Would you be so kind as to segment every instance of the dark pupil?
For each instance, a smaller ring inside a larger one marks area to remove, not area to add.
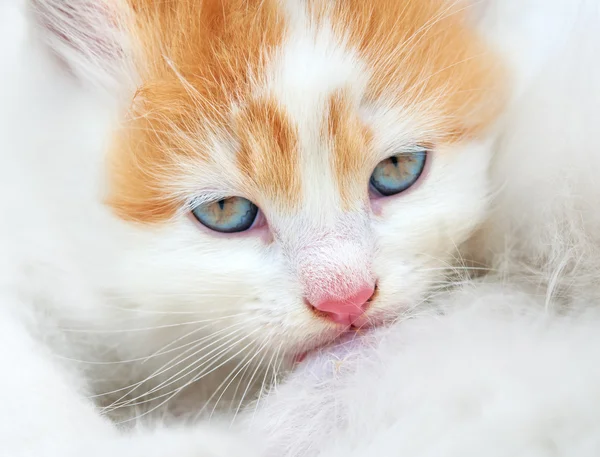
[[[398,167],[398,158],[396,156],[392,156],[391,158],[390,156],[390,160],[395,167]]]
[[[225,200],[221,200],[219,201],[218,202],[219,207],[222,211],[224,208],[225,204]]]

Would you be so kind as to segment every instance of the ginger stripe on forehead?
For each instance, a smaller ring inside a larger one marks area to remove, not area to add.
[[[366,200],[369,175],[371,171],[368,166],[371,153],[372,132],[361,120],[357,109],[353,106],[350,98],[344,90],[339,90],[332,94],[329,100],[326,122],[326,133],[331,144],[331,158],[330,162],[341,198],[343,208],[347,210],[356,209],[353,205],[359,205]]]
[[[237,163],[243,175],[251,183],[249,187],[255,192],[261,193],[253,198],[257,202],[265,198],[270,202],[280,206],[280,210],[292,210],[298,207],[301,191],[301,183],[297,131],[290,122],[282,108],[276,101],[270,98],[253,100],[246,104],[236,123],[240,144]]]

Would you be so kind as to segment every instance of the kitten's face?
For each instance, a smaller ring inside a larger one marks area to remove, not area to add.
[[[164,3],[148,0],[131,0],[136,20],[134,42],[140,43],[137,65],[142,82],[112,152],[112,193],[109,203],[120,217],[136,226],[139,241],[124,252],[120,271],[126,279],[127,295],[140,305],[169,310],[205,310],[213,330],[237,333],[244,342],[283,352],[300,352],[332,339],[350,325],[377,325],[418,307],[450,268],[457,246],[465,240],[482,218],[488,193],[486,171],[490,153],[484,133],[499,108],[500,91],[493,58],[467,26],[460,9],[437,1],[291,0],[243,0]],[[359,294],[364,313],[349,318],[321,304],[341,302]]]

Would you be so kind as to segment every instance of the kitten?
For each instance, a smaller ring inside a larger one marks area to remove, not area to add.
[[[234,411],[275,373],[306,352],[335,339],[352,327],[379,326],[417,307],[447,281],[457,250],[484,218],[490,189],[487,174],[496,122],[506,91],[501,61],[473,28],[468,5],[455,1],[338,0],[207,0],[199,1],[119,0],[17,0],[4,5],[7,37],[2,43],[1,120],[0,323],[3,367],[15,367],[0,380],[4,411],[0,437],[4,455],[144,454],[236,455],[233,442],[203,429],[167,429],[121,435],[105,417],[132,425],[141,415],[210,413],[229,401]]]

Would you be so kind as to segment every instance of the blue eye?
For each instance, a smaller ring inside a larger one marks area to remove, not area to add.
[[[192,211],[193,216],[203,225],[215,231],[225,233],[233,233],[246,231],[251,228],[258,214],[258,207],[248,200],[241,197],[231,197],[214,202],[202,204],[195,207]]]
[[[401,193],[411,187],[419,178],[424,170],[427,154],[426,149],[421,149],[392,156],[384,160],[377,165],[372,174],[370,180],[370,184],[377,192],[383,196],[390,196]]]

